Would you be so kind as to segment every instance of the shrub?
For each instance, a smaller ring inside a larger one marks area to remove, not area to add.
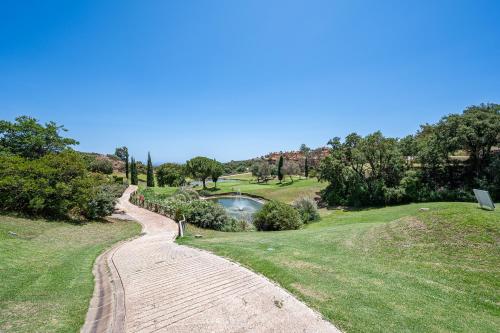
[[[113,165],[111,161],[104,159],[96,159],[90,163],[89,168],[90,171],[95,172],[106,174],[112,174],[113,172]]]
[[[188,222],[193,224],[199,227],[212,229],[217,230],[224,230],[231,223],[231,219],[226,213],[223,207],[211,201],[203,200],[198,200],[190,202],[188,206],[186,212],[186,218]]]
[[[26,214],[43,215],[53,217],[65,217],[69,211],[84,211],[92,194],[93,188],[96,184],[96,180],[87,173],[85,162],[79,153],[69,150],[59,153],[49,153],[38,159],[31,160],[18,156],[7,154],[0,154],[0,209],[21,212]]]
[[[185,201],[188,201],[195,200],[199,199],[199,195],[198,192],[193,189],[187,188],[180,188],[173,194],[178,197],[183,197]]]
[[[117,195],[116,189],[113,189],[113,186],[109,185],[103,185],[98,187],[89,202],[84,212],[85,217],[89,219],[93,220],[107,216],[112,215],[116,201]]]
[[[318,220],[320,217],[318,210],[316,201],[310,197],[301,197],[295,201],[293,205],[297,210],[302,219],[303,223],[307,223]]]
[[[211,196],[212,194],[209,190],[203,189],[199,191],[198,192],[199,196],[206,197]]]
[[[238,232],[254,230],[255,228],[253,225],[243,220],[238,220],[234,218],[229,218],[229,223],[225,225],[221,231],[230,232]]]
[[[257,212],[254,217],[254,225],[259,230],[267,231],[299,229],[303,224],[299,214],[295,208],[287,204],[275,201],[272,201],[265,204],[260,211]]]

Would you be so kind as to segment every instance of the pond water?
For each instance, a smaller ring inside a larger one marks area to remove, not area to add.
[[[226,197],[221,197],[213,198],[209,199],[217,202],[224,207],[228,214],[233,217],[239,220],[244,220],[250,223],[253,219],[253,215],[263,206],[263,203],[254,199],[248,197],[236,196]]]

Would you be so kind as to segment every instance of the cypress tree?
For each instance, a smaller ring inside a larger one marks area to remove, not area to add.
[[[308,159],[307,155],[305,158],[305,162],[304,169],[305,177],[308,178],[309,172]]]
[[[284,162],[283,157],[281,154],[278,164],[278,171],[277,169],[278,179],[280,184],[283,178],[283,174],[282,170]]]
[[[128,150],[126,151],[125,168],[126,174],[126,178],[129,179],[129,159]]]
[[[134,158],[132,156],[131,161],[130,169],[131,179],[131,184],[134,185],[138,185],[138,179],[136,162]]]
[[[153,167],[150,154],[148,151],[147,168],[147,187],[154,187],[154,174]]]

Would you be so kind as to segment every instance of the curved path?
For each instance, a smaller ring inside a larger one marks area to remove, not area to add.
[[[227,260],[207,252],[175,244],[174,240],[177,234],[177,224],[171,219],[138,207],[129,202],[129,197],[136,187],[130,186],[119,200],[118,207],[143,225],[143,235],[131,241],[120,244],[104,254],[95,269],[97,287],[82,332],[89,332],[339,332],[335,327],[281,288],[263,277]],[[101,263],[108,263],[104,269]],[[108,274],[112,280],[110,285]]]

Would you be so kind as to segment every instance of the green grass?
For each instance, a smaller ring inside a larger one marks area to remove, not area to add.
[[[248,181],[253,180],[256,178],[249,172],[245,173],[235,174],[227,176],[223,176],[222,178],[229,179],[241,180]]]
[[[218,182],[216,191],[211,183],[208,185],[209,189],[214,194],[221,194],[238,191],[263,197],[267,199],[280,201],[290,203],[299,197],[304,196],[314,196],[321,190],[326,187],[327,184],[322,182],[318,182],[316,178],[311,178],[307,179],[303,178],[295,177],[292,183],[287,176],[281,185],[277,180],[270,181],[267,183],[258,183],[249,180],[236,182]]]
[[[83,324],[94,286],[92,269],[95,258],[105,249],[120,240],[137,235],[140,231],[140,227],[137,223],[125,222],[105,223],[95,222],[83,225],[76,225],[68,223],[0,216],[0,332],[77,332]],[[17,233],[17,236],[9,235],[9,231]]]
[[[500,325],[500,211],[491,212],[480,210],[472,203],[426,203],[348,212],[331,211],[318,222],[296,231],[228,233],[189,228],[188,233],[202,233],[203,238],[184,237],[180,243],[206,249],[239,262],[277,282],[321,313],[340,328],[348,332],[499,332]],[[419,207],[429,207],[430,211],[420,211]]]
[[[152,187],[148,188],[153,190],[155,195],[171,195],[175,193],[178,189],[177,187],[171,187],[167,186],[165,187]],[[145,186],[141,186],[142,188],[146,188]]]

